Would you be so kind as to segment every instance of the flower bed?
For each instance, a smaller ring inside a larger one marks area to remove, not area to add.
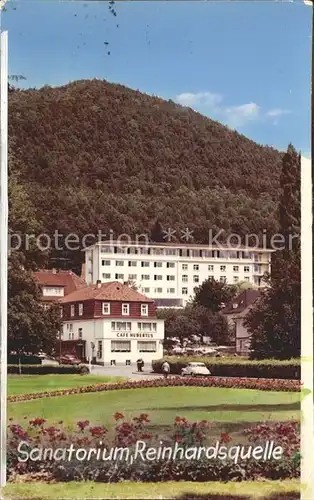
[[[182,450],[177,456],[161,456],[144,460],[135,453],[139,441],[149,449],[158,448],[161,436],[151,433],[149,414],[141,414],[128,421],[120,411],[113,414],[114,424],[109,430],[102,425],[93,425],[87,420],[77,422],[74,430],[69,432],[60,421],[58,426],[52,426],[43,418],[32,419],[24,427],[11,422],[8,427],[8,474],[11,481],[18,475],[33,475],[40,474],[42,480],[73,481],[93,480],[99,482],[139,481],[143,482],[176,481],[218,481],[295,478],[300,475],[300,435],[299,424],[295,421],[278,424],[265,424],[250,427],[245,433],[247,442],[246,449],[272,441],[284,451],[280,460],[272,458],[262,460],[242,455],[236,462],[230,452],[226,458],[201,456],[197,458],[187,454],[204,447],[213,446],[216,440],[209,439],[209,430],[216,429],[215,424],[206,421],[192,422],[181,416],[176,417],[166,437],[162,438],[163,446],[174,450],[176,446]],[[227,433],[217,432],[217,443],[228,450],[238,446]],[[93,454],[87,460],[88,452],[91,448],[105,450],[106,458]],[[69,447],[79,451],[79,456],[75,453],[68,459]],[[111,449],[118,450],[116,455],[109,455]],[[129,450],[127,457],[123,454],[124,450]],[[87,453],[82,460],[82,451]],[[47,455],[44,450],[50,450]]]
[[[165,360],[170,364],[170,370],[171,374],[181,374],[181,370],[190,362],[204,362],[213,376],[234,377],[260,377],[274,379],[300,379],[301,365],[299,359],[291,360],[277,360],[271,359],[258,361],[254,360],[231,358],[217,358],[202,356],[201,358],[193,356],[185,357],[172,356],[159,360],[152,361],[152,366],[155,373],[162,373],[162,365]]]
[[[154,387],[206,387],[229,388],[242,388],[269,391],[281,391],[290,392],[299,391],[301,386],[300,382],[296,380],[274,379],[268,379],[224,377],[191,378],[169,377],[166,381],[163,377],[161,378],[148,379],[137,381],[129,381],[118,383],[97,384],[88,386],[66,389],[27,394],[14,395],[8,397],[8,402],[19,402],[43,398],[63,396],[78,394],[107,391],[126,389],[151,388]]]

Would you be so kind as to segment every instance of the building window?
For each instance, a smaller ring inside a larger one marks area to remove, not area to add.
[[[164,249],[160,248],[153,248],[152,250],[152,254],[155,255],[163,255],[164,253]]]
[[[208,278],[210,280],[214,280],[214,276],[213,275],[209,275]]]
[[[69,329],[72,333],[73,329],[73,324],[69,324]]]
[[[150,279],[150,275],[142,275],[141,278],[143,280],[149,280]]]
[[[165,250],[165,254],[171,256],[169,255],[174,256],[176,255],[176,249],[172,249],[168,248]]]
[[[156,352],[157,350],[157,348],[156,341],[138,341],[137,344],[138,352]]]
[[[116,261],[116,266],[120,267],[124,266],[124,261]]]
[[[64,287],[60,286],[62,287],[43,287],[42,290],[43,296],[64,296]]]
[[[134,255],[138,254],[138,249],[133,247],[129,247],[131,248],[128,248],[127,253],[130,254]]]
[[[131,322],[123,322],[120,321],[116,322],[112,322],[111,325],[111,330],[114,331],[131,331]]]
[[[103,302],[102,305],[102,314],[105,315],[109,315],[110,313],[110,303],[107,303]]]
[[[235,265],[234,267],[233,265],[233,271],[235,272],[239,272],[239,266]]]
[[[123,280],[124,278],[124,274],[120,274],[116,273],[115,275],[115,279],[118,280]]]
[[[235,284],[239,282],[239,277],[238,276],[234,276],[233,279],[233,283]]]
[[[200,257],[201,255],[201,251],[199,250],[194,250],[196,249],[192,250],[191,249],[192,257]]]
[[[81,339],[82,339],[83,335],[83,332],[82,328],[79,328],[78,331],[78,338]]]
[[[112,341],[111,342],[111,352],[131,352],[131,341],[114,340]]]
[[[119,247],[115,247],[115,253],[121,254],[125,254],[126,253],[126,249],[123,247],[117,246]]]
[[[111,265],[111,261],[109,260],[102,260],[102,266],[110,266]]]
[[[98,341],[98,345],[97,356],[98,359],[102,359],[103,352],[102,347],[102,341]]]
[[[70,310],[70,314],[72,318],[75,314],[75,305],[71,305]]]
[[[63,315],[63,307],[60,307],[60,316],[62,319]]]
[[[137,261],[129,261],[128,264],[129,267],[136,267],[137,265]]]
[[[162,292],[162,288],[155,288],[154,291],[154,293],[161,294]]]
[[[129,274],[128,277],[129,280],[136,280],[137,279],[137,275],[135,274]]]
[[[244,279],[247,283],[248,282],[250,281],[250,277],[244,277]]]
[[[146,304],[141,304],[141,316],[148,316],[148,305]]]
[[[161,268],[162,266],[162,262],[154,262],[154,267],[157,268],[157,267]]]
[[[157,330],[157,324],[155,323],[146,323],[142,322],[144,323],[138,323],[138,330],[141,332],[156,332]]]
[[[220,271],[225,272],[226,270],[226,266],[225,265],[221,265],[220,267]]]
[[[150,253],[150,249],[141,247],[139,250],[140,252],[140,254],[144,255],[148,255]]]
[[[143,292],[146,293],[150,293],[150,288],[149,287],[145,287],[144,289],[143,287]]]
[[[182,264],[182,270],[188,270],[188,264]]]
[[[175,267],[175,263],[173,262],[167,262],[167,263],[166,267],[169,268],[174,268]]]
[[[79,303],[79,309],[78,307],[79,315],[80,316],[84,315],[83,314],[83,303]]]
[[[112,248],[108,246],[102,246],[101,249],[101,253],[112,253]]]
[[[150,262],[146,261],[142,261],[141,263],[141,267],[149,267],[150,266]]]
[[[162,280],[162,275],[154,275],[154,279],[155,281]]]
[[[195,283],[199,283],[199,276],[198,275],[194,275],[193,278],[193,282]]]
[[[111,274],[109,273],[103,273],[102,275],[103,279],[108,280],[112,279],[111,278]]]
[[[182,275],[182,282],[188,282],[188,275]]]
[[[182,293],[183,295],[187,295],[188,293],[188,288],[184,287],[182,289]]]
[[[220,282],[222,283],[226,283],[226,276],[220,276]]]
[[[250,272],[250,266],[244,266],[244,272]]]
[[[214,265],[208,265],[208,271],[214,271]]]
[[[129,304],[122,304],[122,315],[127,316],[129,315],[130,309],[130,308]]]
[[[206,258],[213,257],[213,251],[211,250],[203,250],[203,257],[208,257]]]
[[[193,266],[193,270],[195,271],[199,271],[199,265],[198,264],[194,264]]]
[[[167,293],[175,293],[175,288],[168,288],[167,291]]]
[[[255,263],[254,268],[254,272],[260,274],[261,274],[262,271],[260,270],[262,269],[261,266],[262,265],[256,265]]]
[[[243,254],[243,258],[246,259],[250,259],[252,258],[252,254],[253,253],[249,252],[244,251]]]
[[[167,275],[167,281],[175,281],[175,276],[173,275]]]

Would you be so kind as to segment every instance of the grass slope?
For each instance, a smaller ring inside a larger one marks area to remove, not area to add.
[[[63,389],[68,389],[74,387],[79,387],[108,382],[113,383],[125,380],[123,377],[109,377],[93,375],[77,375],[50,374],[46,375],[8,375],[8,395],[26,394]]]
[[[77,420],[88,419],[94,424],[101,423],[109,426],[113,422],[112,415],[117,411],[122,411],[128,418],[143,413],[148,413],[151,419],[150,428],[156,432],[161,433],[169,428],[173,423],[175,416],[183,416],[192,421],[207,420],[216,423],[214,434],[220,431],[234,433],[238,435],[253,422],[271,421],[281,421],[299,418],[300,411],[299,406],[300,395],[295,393],[254,391],[243,389],[177,387],[122,390],[98,393],[92,393],[59,397],[9,404],[9,415],[13,420],[22,422],[24,418],[43,417],[51,423],[55,423],[62,419],[66,425],[72,426]]]
[[[300,490],[300,486],[298,481],[287,481],[271,481],[236,483],[227,484],[219,483],[168,482],[166,483],[137,483],[129,482],[114,484],[102,484],[90,482],[78,482],[47,484],[40,483],[26,484],[9,484],[4,490],[4,499],[7,500],[17,498],[38,498],[42,499],[71,498],[75,499],[86,498],[90,499],[95,498],[120,499],[148,499],[183,498],[186,494],[203,495],[207,496],[202,498],[223,498],[223,495],[232,495],[232,497],[242,497],[264,499],[269,498],[275,494],[282,494],[282,500],[290,498],[291,492],[296,494],[291,498],[298,498],[298,494]]]

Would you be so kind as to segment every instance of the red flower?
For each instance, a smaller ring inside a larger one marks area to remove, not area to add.
[[[113,418],[117,421],[123,419],[124,419],[124,415],[120,412],[116,412],[113,416]]]
[[[223,433],[225,432],[221,433],[220,439],[222,442],[227,443],[231,441],[232,440],[228,433]]]
[[[31,425],[35,427],[38,426],[42,426],[46,421],[46,419],[38,417],[36,418],[35,418],[29,422],[30,424]]]
[[[78,420],[77,425],[82,432],[86,427],[90,426],[88,425],[91,423],[87,420],[83,421],[79,421]]]

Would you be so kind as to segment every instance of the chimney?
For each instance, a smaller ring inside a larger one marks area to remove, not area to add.
[[[56,268],[52,268],[52,272],[53,274],[57,274],[57,272]]]
[[[101,283],[102,285],[101,280],[97,280],[96,285],[97,288],[101,288]]]

